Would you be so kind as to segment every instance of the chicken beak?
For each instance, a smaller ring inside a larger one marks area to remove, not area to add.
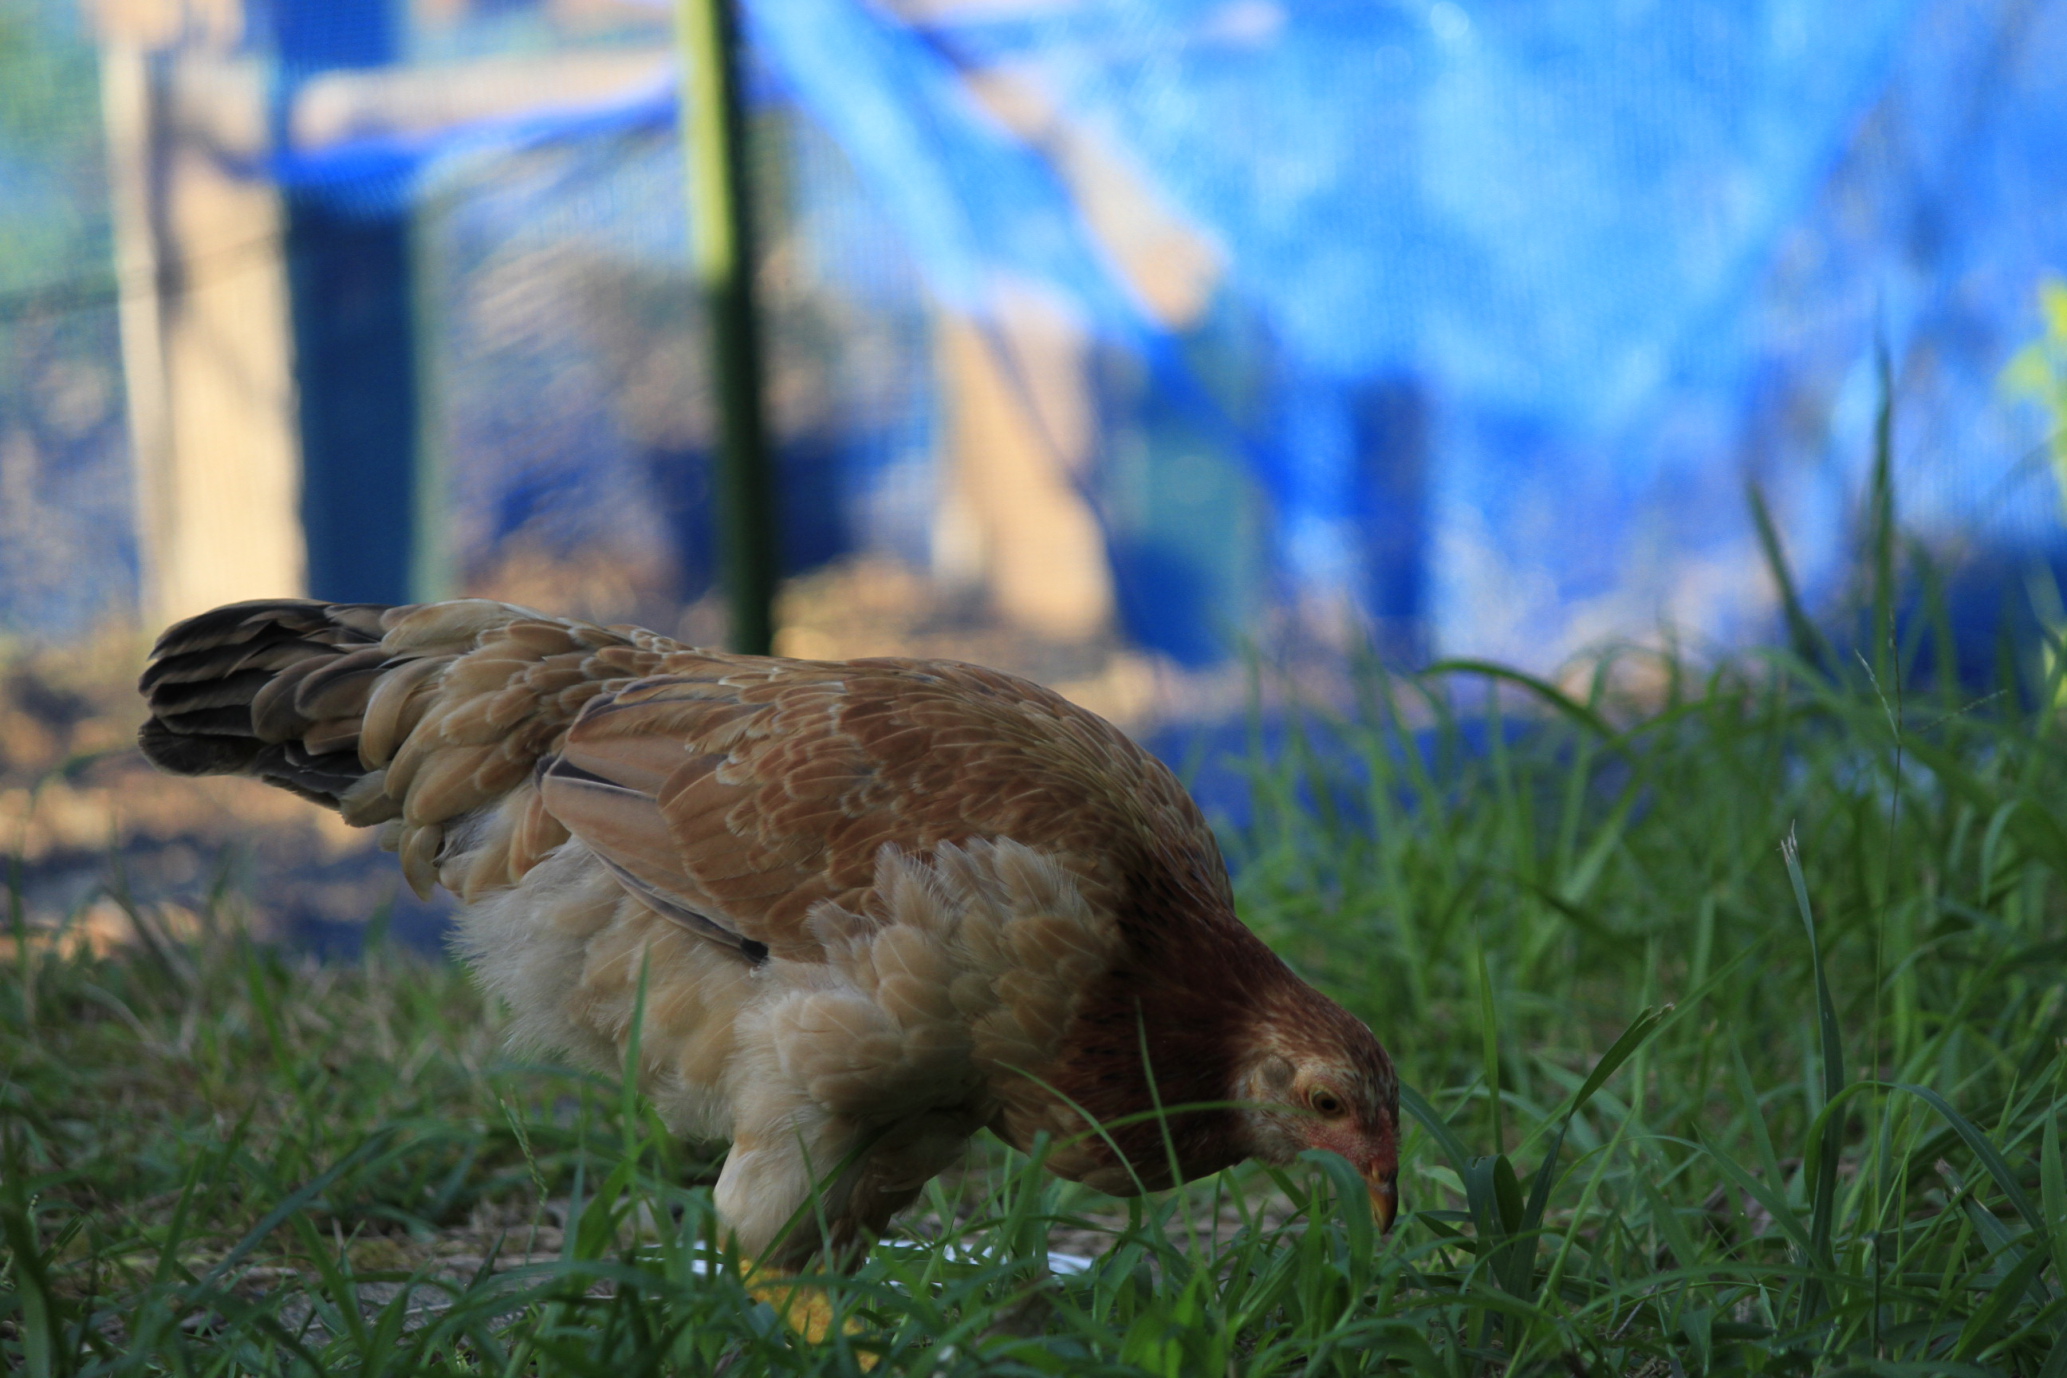
[[[1389,1234],[1394,1224],[1398,1207],[1397,1168],[1366,1173],[1374,1215],[1382,1234]]]

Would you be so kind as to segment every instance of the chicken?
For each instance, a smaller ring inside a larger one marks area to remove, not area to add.
[[[153,714],[139,734],[145,755],[169,772],[257,776],[377,828],[420,895],[439,883],[465,901],[456,941],[482,982],[512,1010],[516,1039],[608,1070],[621,1068],[644,986],[639,1076],[673,1131],[731,1143],[714,1202],[742,1254],[775,1271],[854,1257],[984,1127],[1021,1150],[1049,1135],[1048,1169],[1115,1195],[1158,1189],[1252,1158],[1283,1165],[1308,1148],[1332,1149],[1359,1168],[1384,1227],[1397,1209],[1398,1080],[1369,1028],[1303,982],[1236,918],[1225,865],[1200,812],[1168,770],[1107,722],[1033,683],[969,664],[891,659],[815,662],[696,650],[636,627],[607,628],[479,599],[390,608],[279,599],[223,606],[168,629],[140,682]]]

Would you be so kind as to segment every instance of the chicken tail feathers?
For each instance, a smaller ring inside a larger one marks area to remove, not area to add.
[[[387,607],[279,598],[226,605],[177,623],[160,636],[139,685],[153,716],[140,728],[139,743],[146,757],[162,769],[184,775],[241,774],[256,777],[332,808],[368,771],[358,753],[359,728],[374,681],[389,658],[380,646]]]
[[[159,639],[139,685],[152,711],[138,738],[148,760],[173,773],[249,775],[336,810],[352,826],[383,826],[381,844],[400,853],[405,876],[420,895],[439,883],[470,897],[488,886],[511,883],[567,835],[540,807],[531,775],[591,697],[610,685],[650,675],[675,642],[633,629],[613,630],[490,600],[468,599],[398,607],[282,599],[229,604],[174,625]]]

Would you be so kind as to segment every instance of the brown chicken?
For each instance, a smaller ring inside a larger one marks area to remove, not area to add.
[[[478,599],[394,608],[279,599],[221,607],[170,628],[140,682],[153,714],[140,733],[144,753],[167,771],[254,775],[379,828],[419,894],[440,883],[466,901],[457,940],[481,981],[509,1004],[521,1042],[620,1069],[644,971],[643,1086],[678,1133],[732,1142],[714,1199],[742,1254],[788,1269],[825,1247],[836,1259],[866,1245],[984,1127],[1018,1148],[1050,1135],[1049,1169],[1114,1194],[1161,1188],[1189,1178],[1251,1158],[1282,1165],[1307,1148],[1333,1149],[1359,1167],[1384,1225],[1396,1211],[1397,1078],[1371,1031],[1298,978],[1237,919],[1221,855],[1197,808],[1168,770],[1108,723],[1036,684],[974,665],[893,659],[811,662],[695,650],[641,629],[590,625]]]

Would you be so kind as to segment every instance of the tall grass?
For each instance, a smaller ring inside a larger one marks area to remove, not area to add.
[[[1365,678],[1357,712],[1303,720],[1286,751],[1250,762],[1257,811],[1231,843],[1247,918],[1306,973],[1374,1024],[1411,1084],[1402,1227],[1380,1241],[1347,1166],[1322,1159],[1285,1174],[1245,1168],[1182,1193],[1127,1206],[1054,1181],[994,1144],[930,1192],[911,1226],[832,1290],[861,1326],[816,1349],[788,1338],[715,1246],[708,1158],[673,1141],[621,1082],[512,1061],[498,1050],[497,1018],[452,967],[374,945],[361,965],[308,965],[223,930],[101,957],[28,944],[0,970],[0,1353],[28,1374],[851,1373],[872,1353],[879,1373],[1362,1374],[2067,1373],[2067,1166],[2061,1155],[2066,764],[2057,683],[2007,683],[1994,695],[1916,685],[1937,617],[1887,614],[1857,655],[1797,624],[1797,650],[1698,672],[1675,657],[1630,653],[1575,693],[1492,666]],[[1050,1278],[1037,1265],[1054,1227],[1104,1230],[1088,1271]]]
[[[1269,937],[1374,1023],[1426,1097],[1409,1151],[1426,1229],[1458,1232],[1439,1252],[1466,1311],[1475,1296],[1497,1323],[1459,1332],[1488,1361],[1570,1358],[1617,1372],[1649,1353],[1696,1371],[1921,1364],[2031,1373],[2065,1371],[2057,1249],[2067,1242],[2058,1142],[2062,973],[2063,759],[2055,716],[2017,704],[2053,702],[2054,685],[1969,705],[1952,685],[1899,703],[1863,669],[1840,679],[1780,656],[1692,679],[1678,663],[1658,664],[1651,701],[1615,703],[1601,677],[1584,697],[1485,667],[1547,711],[1492,723],[1482,748],[1470,747],[1445,679],[1384,681],[1363,716],[1313,735],[1331,743],[1255,775],[1261,818],[1241,849],[1247,907]],[[1576,1087],[1626,1027],[1656,1026],[1570,1124],[1564,1161],[1555,1142]],[[1527,1203],[1503,1154],[1537,1173]]]

